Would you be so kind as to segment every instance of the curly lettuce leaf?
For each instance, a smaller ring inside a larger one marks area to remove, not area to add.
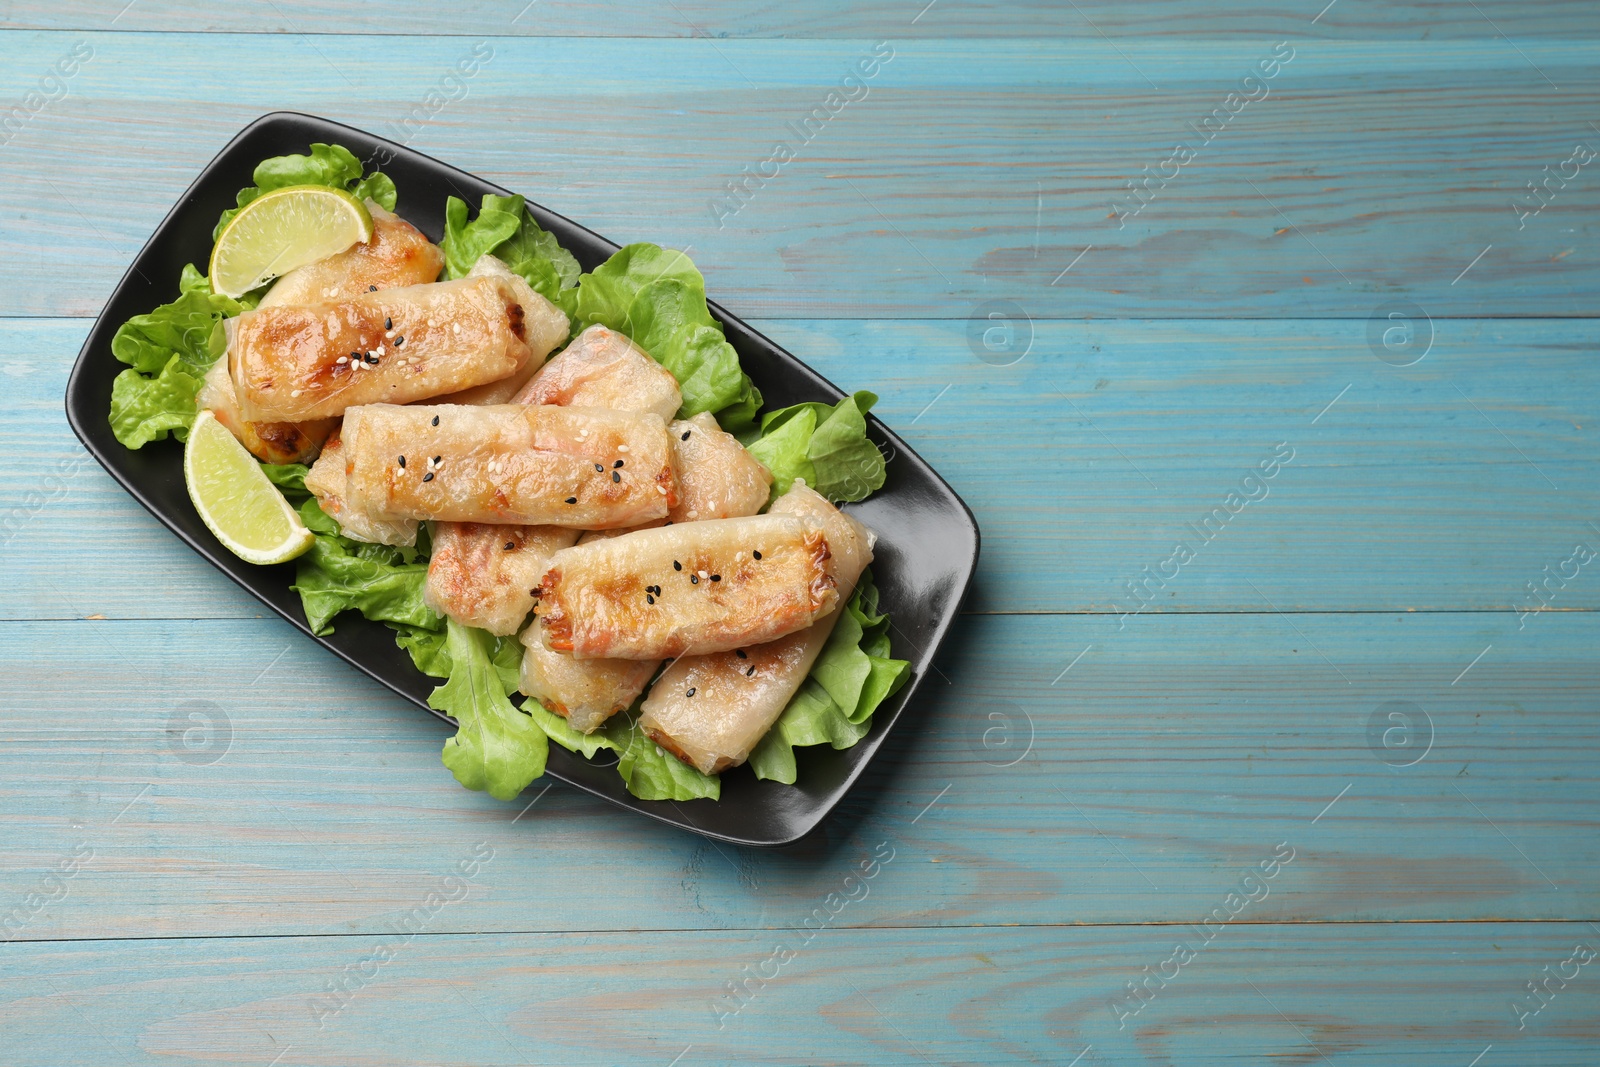
[[[312,143],[310,155],[291,154],[267,159],[258,164],[253,173],[254,185],[238,191],[235,208],[223,212],[212,234],[214,241],[240,209],[270,190],[297,185],[321,185],[348,191],[359,198],[370,198],[387,210],[393,211],[397,201],[397,192],[392,180],[377,170],[364,177],[361,162],[344,146]]]
[[[869,571],[864,572],[851,599],[799,692],[752,754],[748,763],[758,778],[793,784],[798,774],[793,748],[827,743],[836,749],[850,748],[869,732],[873,711],[907,682],[910,662],[890,657],[889,615],[877,613],[878,594]]]
[[[419,671],[432,677],[448,678],[452,671],[452,661],[449,653],[446,628],[442,624],[434,629],[393,622],[387,624],[396,631],[396,644],[408,652]],[[508,696],[516,692],[520,682],[522,648],[515,636],[494,637],[490,657]]]
[[[145,314],[133,316],[118,329],[111,342],[112,353],[129,367],[114,378],[110,418],[115,437],[127,448],[136,449],[172,434],[183,441],[198,411],[196,399],[206,373],[227,347],[222,321],[245,310],[245,304],[211,292],[207,279],[190,263],[182,269],[178,298]]]
[[[300,594],[308,625],[318,637],[334,632],[330,621],[343,610],[356,610],[370,620],[402,624],[425,630],[441,629],[443,619],[425,604],[423,596],[427,562],[416,562],[416,551],[358,542],[340,535],[337,523],[323,512],[314,498],[307,498],[299,507],[301,518],[316,536],[312,547],[296,561],[296,578],[291,588]]]
[[[485,631],[447,620],[445,651],[450,663],[449,678],[430,695],[428,705],[455,718],[459,731],[443,745],[442,760],[463,786],[507,801],[515,799],[528,784],[543,774],[549,752],[546,734],[508,699],[504,680],[494,658],[495,638]]]
[[[835,405],[813,402],[787,407],[763,416],[759,433],[746,436],[746,447],[774,474],[773,499],[787,492],[797,478],[804,479],[812,489],[836,502],[860,501],[885,484],[886,468],[884,457],[867,437],[865,415],[879,398],[869,391],[859,391]]]
[[[547,710],[536,701],[528,700],[523,707],[551,741],[591,759],[602,750],[618,753],[617,768],[630,794],[640,799],[676,801],[720,797],[720,778],[703,774],[658,747],[637,725],[638,706],[613,716],[600,730],[586,735],[572,728],[565,719]]]
[[[626,334],[678,379],[684,402],[678,416],[686,418],[705,411],[713,412],[724,429],[734,432],[752,427],[761,396],[740,366],[737,354],[708,310],[703,277],[686,254],[643,242],[620,249],[594,271],[579,278],[573,315],[575,332],[597,323]]]
[[[575,257],[558,243],[555,237],[542,229],[526,209],[524,196],[484,195],[477,218],[468,221],[468,205],[456,196],[447,198],[445,234],[440,246],[446,260],[445,277],[449,279],[464,277],[484,254],[493,254],[524,279],[536,291],[570,314],[581,269]]]

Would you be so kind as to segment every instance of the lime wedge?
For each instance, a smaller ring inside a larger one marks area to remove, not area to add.
[[[202,411],[191,427],[184,454],[184,478],[189,495],[204,523],[227,548],[242,559],[255,564],[276,564],[295,558],[310,548],[315,538],[254,459],[210,411]]]
[[[235,298],[291,270],[329,257],[372,238],[373,224],[367,208],[350,193],[325,186],[303,185],[281,188],[265,194],[243,207],[218,237],[210,259],[209,276],[214,292]]]

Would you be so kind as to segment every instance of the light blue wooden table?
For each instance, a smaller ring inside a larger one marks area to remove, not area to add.
[[[394,0],[361,20],[311,0],[61,0],[1,7],[0,142],[0,450],[5,466],[0,628],[0,1064],[1069,1064],[1592,1065],[1600,1062],[1600,717],[1600,532],[1597,212],[1600,138],[1600,8],[1590,0],[1223,0],[884,0],[746,4]],[[812,840],[785,852],[743,851],[661,828],[558,785],[510,807],[460,789],[438,763],[442,728],[274,619],[166,533],[88,460],[65,426],[61,398],[70,363],[115,280],[179,193],[237,128],[270,109],[304,110],[375,130],[525,194],[612,237],[689,248],[718,297],[843,387],[876,389],[882,415],[972,504],[986,535],[977,588],[936,672],[862,786]],[[822,106],[807,142],[772,175],[771,148]],[[893,56],[871,80],[839,86],[877,41]],[[74,47],[92,54],[58,84],[46,75]],[[469,889],[428,901],[465,863]],[[488,56],[469,80],[446,76],[467,55]],[[212,728],[182,736],[198,707]]]

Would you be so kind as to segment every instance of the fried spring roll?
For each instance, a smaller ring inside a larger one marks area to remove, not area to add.
[[[674,421],[669,426],[678,491],[678,502],[670,511],[668,517],[673,523],[755,515],[768,502],[773,479],[771,473],[730,434],[723,432],[711,413],[701,413],[690,419]]]
[[[518,372],[531,358],[524,310],[505,279],[483,276],[365,293],[336,302],[256,309],[229,321],[228,361],[243,416],[250,421],[302,421],[339,415],[352,406],[377,403],[406,403],[500,380]]]
[[[637,531],[556,552],[541,585],[541,636],[545,647],[582,658],[658,659],[720,651],[768,641],[806,627],[834,607],[838,592],[825,566],[830,551],[822,527],[811,519],[786,514],[689,523]]]
[[[619,410],[650,411],[670,420],[682,404],[678,383],[672,374],[621,334],[598,324],[587,328],[541,370],[514,399],[521,403],[614,408]]]
[[[429,402],[437,403],[488,405],[510,403],[544,364],[548,354],[568,339],[570,324],[566,314],[532,289],[522,277],[514,273],[497,257],[485,253],[475,264],[467,277],[497,277],[510,286],[524,312],[526,339],[531,356],[525,366],[506,378],[439,397]]]
[[[513,634],[520,628],[534,604],[537,587],[554,551],[574,544],[579,531],[553,526],[505,525],[487,526],[471,523],[440,523],[435,526],[423,599],[430,608],[467,625],[479,627],[499,636]]]
[[[347,503],[376,519],[423,518],[465,522],[546,525],[601,529],[632,526],[664,516],[675,500],[665,424],[658,415],[580,408],[510,405],[476,407],[457,405],[403,406],[379,404],[351,408],[346,414],[341,434],[348,459]]]
[[[722,432],[710,414],[701,414],[690,420],[675,422],[669,427],[680,501],[669,513],[673,521],[749,516],[756,514],[769,498],[771,474],[730,435]],[[525,630],[521,690],[586,734],[601,726],[612,714],[631,706],[647,685],[657,666],[653,661],[614,659],[581,659],[545,648],[539,638],[538,625]],[[615,536],[628,531],[600,531],[583,534],[580,545]]]
[[[376,289],[411,286],[436,281],[444,265],[444,255],[418,229],[370,200],[365,201],[373,221],[373,239],[333,256],[288,272],[270,288],[259,304],[261,308],[314,304],[343,299]]]
[[[248,422],[242,416],[225,359],[219,359],[206,375],[196,401],[199,409],[212,411],[217,419],[256,457],[266,462],[278,464],[308,462],[316,456],[323,443],[337,426],[337,419],[314,420],[309,422]]]
[[[808,628],[771,642],[737,650],[679,659],[663,672],[643,704],[640,725],[655,742],[701,772],[712,774],[742,763],[777,720],[803,682],[828,639],[862,571],[872,559],[873,534],[799,481],[768,513],[807,516],[823,525],[831,551],[827,569],[841,592],[835,608]]]
[[[416,519],[374,520],[360,510],[349,506],[346,496],[347,462],[340,433],[336,431],[327,440],[320,455],[305,478],[305,486],[316,498],[323,512],[338,522],[344,535],[363,542],[401,546],[413,546],[416,542],[418,524]]]

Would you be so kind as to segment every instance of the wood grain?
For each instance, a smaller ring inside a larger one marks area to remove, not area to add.
[[[1500,36],[1579,38],[1600,36],[1600,20],[1593,6],[1580,0],[1486,0],[1474,5],[1442,5],[1421,0],[1376,4],[1242,0],[1200,6],[1183,0],[1077,0],[1069,6],[1042,0],[923,3],[885,0],[721,4],[706,0],[679,0],[666,6],[637,2],[603,4],[570,0],[471,0],[446,7],[424,2],[386,3],[380,12],[332,10],[311,0],[256,0],[219,6],[195,0],[122,6],[68,0],[62,3],[0,13],[0,28],[283,34],[503,35],[610,37],[993,38],[1087,37],[1213,39],[1296,36],[1339,39],[1433,40]]]
[[[1600,584],[1590,568],[1557,575],[1577,542],[1600,550],[1600,490],[1592,475],[1600,389],[1592,320],[1436,321],[1433,348],[1415,367],[1394,368],[1373,357],[1364,322],[1036,322],[1030,350],[1014,366],[993,366],[974,355],[966,324],[942,321],[766,320],[755,325],[844,388],[878,391],[878,415],[944,475],[975,510],[985,540],[971,611],[1138,611],[1127,585],[1162,569],[1182,540],[1197,556],[1167,580],[1144,586],[1145,611],[1495,610],[1493,625],[1517,631],[1522,608],[1590,609],[1600,604]],[[66,427],[60,401],[67,371],[87,329],[82,322],[12,319],[0,333],[0,370],[15,399],[0,436],[18,498],[0,519],[11,564],[25,580],[0,586],[0,618],[254,616],[262,610],[173,538],[82,454]],[[1294,457],[1223,527],[1211,516],[1281,442]],[[1541,602],[1527,586],[1544,582]]]
[[[96,1061],[121,1064],[226,1063],[281,1067],[546,1064],[1059,1064],[1173,1065],[1266,1062],[1465,1067],[1473,1061],[1579,1067],[1593,1064],[1597,1017],[1591,962],[1519,1030],[1512,1005],[1524,987],[1598,941],[1589,923],[1564,924],[1394,924],[1299,927],[1243,925],[1220,933],[1119,1030],[1113,999],[1170,957],[1179,939],[1200,940],[1188,927],[900,931],[753,932],[456,936],[396,935],[310,939],[206,939],[0,947],[12,979],[0,985],[9,1052],[21,1063],[77,1067],[91,1048]],[[870,885],[889,894],[905,868],[923,860],[912,847],[898,849]],[[748,979],[746,1007],[732,1015],[725,983]],[[767,962],[778,948],[794,953],[781,968]]]
[[[692,250],[719,296],[749,317],[967,317],[986,299],[1013,299],[1035,317],[1370,317],[1382,304],[1407,299],[1433,316],[1569,316],[1591,307],[1600,277],[1585,244],[1600,198],[1588,169],[1561,185],[1539,216],[1520,219],[1512,201],[1595,134],[1590,93],[1600,62],[1586,41],[1306,42],[1267,88],[1184,166],[1168,163],[1177,142],[1200,143],[1194,129],[1273,48],[1272,41],[995,40],[974,63],[968,41],[902,41],[870,86],[729,216],[727,184],[764,161],[867,51],[867,41],[493,39],[493,56],[455,102],[406,135],[397,127],[474,42],[403,37],[21,33],[6,35],[15,69],[42,74],[80,36],[96,50],[59,101],[41,110],[0,152],[0,210],[18,222],[0,235],[0,313],[90,316],[160,218],[210,157],[249,120],[278,107],[311,111],[389,135],[527,195],[622,242],[645,239]],[[1136,216],[1126,186],[1146,171],[1177,173]],[[205,108],[193,106],[193,86],[211,86]]]
[[[1252,910],[1253,921],[1557,919],[1594,915],[1600,850],[1594,831],[1600,730],[1592,715],[1593,654],[1600,618],[1589,612],[1552,615],[1509,640],[1478,614],[1165,616],[1140,619],[1121,634],[1100,620],[1071,616],[970,616],[862,785],[816,837],[786,852],[744,851],[683,835],[558,786],[509,806],[461,789],[438,761],[445,728],[272,620],[0,624],[7,695],[1,712],[0,795],[5,796],[0,897],[12,909],[80,842],[94,853],[64,899],[13,931],[21,939],[330,934],[377,930],[482,839],[498,856],[478,895],[431,927],[443,931],[758,928],[791,924],[886,837],[916,850],[895,886],[853,907],[846,925],[931,926],[1194,921],[1282,841],[1299,853],[1282,887]]]

